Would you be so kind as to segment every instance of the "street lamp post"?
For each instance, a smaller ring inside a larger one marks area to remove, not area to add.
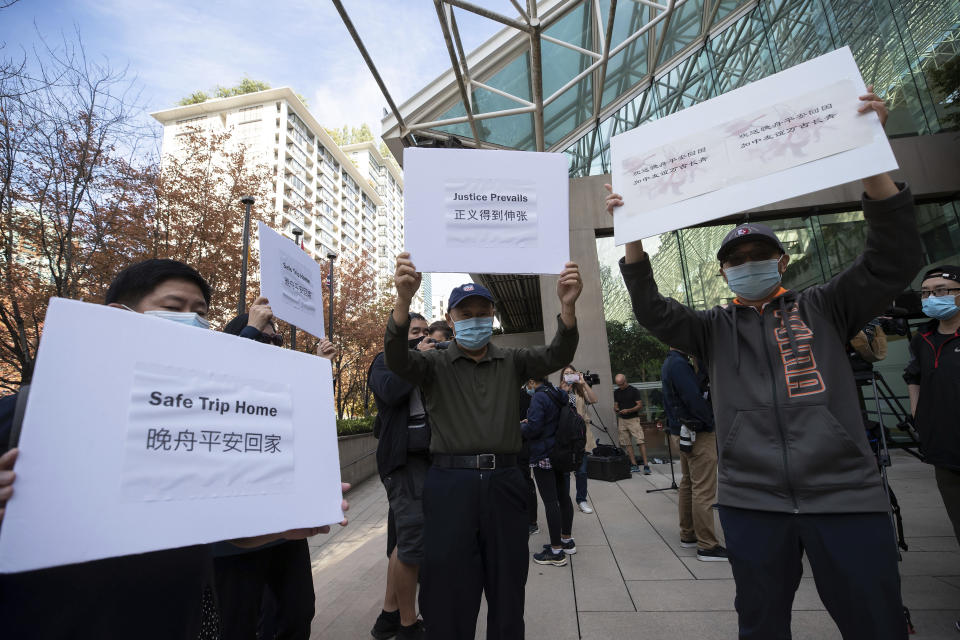
[[[294,242],[299,249],[301,246],[300,237],[303,233],[302,229],[295,227],[291,230],[294,237]],[[297,331],[296,326],[291,324],[291,349],[295,351],[296,349],[296,337]]]
[[[248,263],[251,207],[255,200],[252,196],[243,196],[240,201],[245,205],[245,211],[243,231],[242,248],[241,282],[240,293],[238,304],[238,315],[245,313],[246,299],[246,287]]]
[[[328,339],[333,343],[333,336],[334,322],[333,311],[334,307],[333,300],[333,276],[334,262],[337,256],[335,253],[330,252],[326,255],[329,260],[328,285],[329,314],[328,323]]]

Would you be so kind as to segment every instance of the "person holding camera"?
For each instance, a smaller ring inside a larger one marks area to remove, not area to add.
[[[528,520],[523,476],[516,464],[522,441],[516,413],[522,383],[531,377],[540,378],[573,360],[579,338],[575,310],[582,287],[578,265],[566,262],[556,287],[561,309],[557,319],[557,332],[548,346],[509,349],[491,343],[495,302],[490,292],[479,284],[467,283],[451,291],[446,319],[454,325],[454,340],[446,350],[411,351],[406,344],[410,304],[422,280],[408,252],[398,255],[395,274],[396,302],[385,331],[386,364],[394,374],[423,390],[426,413],[430,416],[432,464],[423,487],[424,528],[423,601],[431,636],[448,640],[473,640],[482,596],[488,604],[487,640],[523,639],[525,586],[528,570]]]
[[[575,501],[580,511],[587,515],[593,513],[593,509],[587,501],[587,453],[591,452],[596,444],[591,428],[592,423],[586,407],[595,403],[599,400],[582,373],[577,370],[573,365],[569,363],[561,373],[560,389],[567,392],[572,406],[584,421],[586,428],[586,438],[585,453],[582,463],[575,473],[576,483],[576,496]]]
[[[917,332],[910,344],[911,358],[903,374],[908,386],[911,408],[920,437],[921,447],[925,461],[934,466],[936,481],[959,543],[960,541],[960,419],[955,401],[960,395],[960,266],[946,265],[933,268],[925,273],[921,285],[922,311],[932,320]]]
[[[910,190],[884,174],[863,178],[862,208],[867,227],[866,248],[853,264],[824,284],[796,292],[781,285],[790,257],[771,228],[755,223],[740,224],[726,235],[717,254],[721,275],[736,296],[731,303],[700,312],[659,294],[650,258],[639,241],[628,242],[620,266],[636,318],[654,337],[708,362],[719,453],[718,504],[735,584],[740,640],[790,638],[791,607],[802,575],[802,555],[808,557],[821,599],[845,639],[905,640],[908,634],[900,590],[896,539],[880,474],[865,433],[857,399],[857,389],[845,350],[846,342],[908,286],[922,265],[922,249]],[[869,87],[858,112],[874,111],[884,124],[888,110]],[[623,204],[622,196],[611,193],[606,200],[608,212]]]
[[[713,506],[717,489],[717,451],[712,408],[708,400],[708,393],[686,355],[678,349],[670,348],[662,366],[661,375],[666,427],[673,445],[679,447],[682,478],[679,484],[678,499],[680,534],[680,546],[684,548],[697,548],[697,559],[701,561],[727,561],[727,554],[715,534]]]
[[[388,370],[384,352],[375,357],[368,374],[368,385],[372,392],[378,410],[374,433],[378,440],[376,455],[378,471],[387,493],[389,506],[387,554],[389,559],[384,604],[370,635],[379,640],[396,638],[424,638],[423,624],[417,619],[416,605],[419,570],[424,555],[423,542],[424,520],[422,498],[423,486],[429,466],[429,450],[430,433],[422,395],[418,388]],[[427,321],[421,314],[411,312],[407,334],[406,348],[421,351],[433,349],[435,345],[429,342]]]

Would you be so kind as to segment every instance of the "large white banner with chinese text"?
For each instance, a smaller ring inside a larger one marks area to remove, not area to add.
[[[342,520],[339,466],[330,362],[324,359],[225,334],[113,308],[54,298],[48,310],[20,440],[14,493],[0,529],[0,572],[14,572],[329,524]]]
[[[615,240],[617,245],[700,223],[897,168],[896,161],[875,112],[857,113],[866,89],[850,50],[846,47],[611,138],[611,169],[613,191],[623,196],[624,205],[615,212]]]
[[[541,274],[560,273],[569,257],[568,178],[567,163],[563,155],[515,151],[411,148],[404,151],[405,246],[417,268],[424,272],[521,273]]]

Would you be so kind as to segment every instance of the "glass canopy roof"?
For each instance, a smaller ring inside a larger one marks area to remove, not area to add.
[[[383,138],[391,145],[421,144],[424,139],[455,136],[466,146],[567,152],[572,176],[607,172],[609,137],[845,45],[850,45],[865,77],[893,104],[890,135],[939,131],[944,102],[931,97],[921,67],[957,56],[956,41],[960,23],[960,0],[542,0],[510,0],[519,16],[506,16],[462,0],[435,0],[440,26],[450,55],[451,69],[405,103],[383,121]],[[504,29],[469,55],[462,50],[455,14],[468,10],[505,25]]]

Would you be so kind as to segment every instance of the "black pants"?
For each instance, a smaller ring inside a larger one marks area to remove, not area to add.
[[[265,587],[272,594],[276,607],[276,619],[274,625],[265,625],[276,629],[277,638],[285,640],[309,640],[310,628],[315,611],[315,598],[307,540],[296,540],[249,552],[213,558],[218,605],[220,613],[222,640],[249,640],[256,637]]]
[[[954,470],[941,467],[935,467],[935,475],[939,491],[943,500],[949,517],[953,526],[956,538],[960,543],[960,472]]]
[[[528,527],[524,478],[517,466],[485,471],[430,467],[424,488],[425,539],[422,587],[427,611],[430,636],[447,640],[473,640],[481,601],[481,594],[485,594],[488,607],[487,640],[524,639],[524,602],[528,565],[527,551]]]
[[[895,536],[889,515],[885,513],[819,514],[797,515],[720,507],[720,516],[736,586],[735,606],[739,615],[739,639],[790,640],[791,606],[802,575],[802,554],[807,553],[819,595],[845,640],[905,640],[908,636],[902,605]]]
[[[536,525],[538,517],[538,508],[536,487],[533,479],[531,469],[527,460],[520,469],[525,478],[526,488],[526,494],[528,521],[530,525]]]
[[[551,469],[542,469],[534,466],[533,472],[540,495],[543,502],[552,546],[559,547],[561,543],[561,533],[571,533],[573,517],[573,507],[570,495],[570,474],[566,472],[561,472]]]

